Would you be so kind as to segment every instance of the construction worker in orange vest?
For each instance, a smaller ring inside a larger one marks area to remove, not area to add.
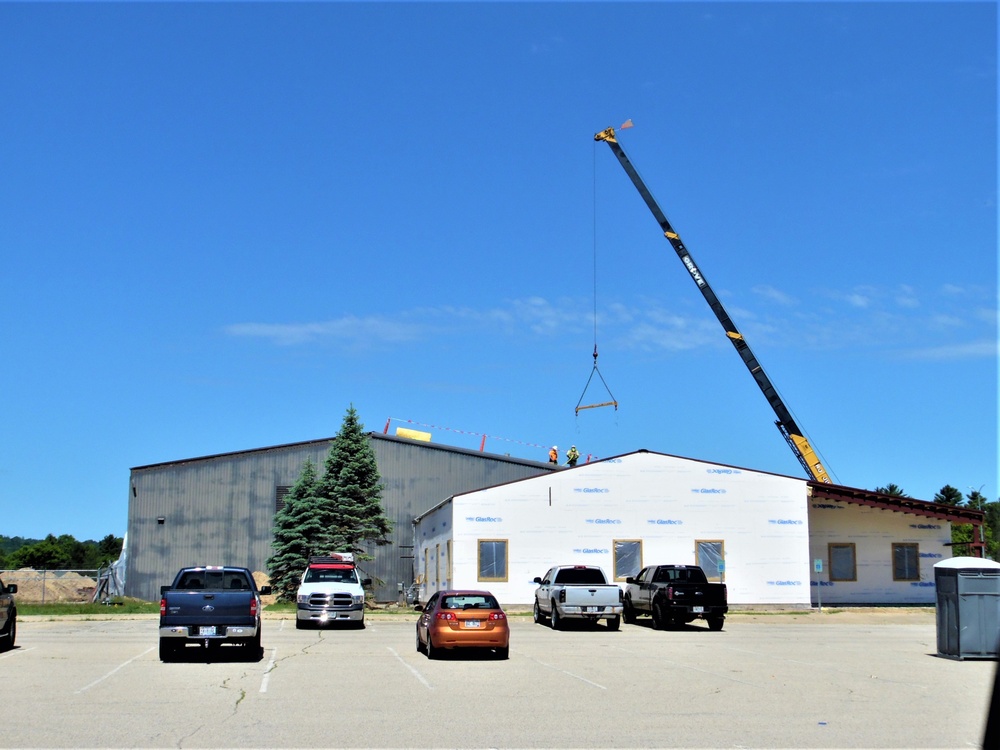
[[[558,446],[553,446],[549,452],[549,463],[554,464],[558,464],[559,459]]]

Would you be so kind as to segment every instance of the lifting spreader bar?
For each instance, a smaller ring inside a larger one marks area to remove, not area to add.
[[[618,404],[606,383],[597,366],[598,352],[596,344],[595,345],[593,355],[594,365],[579,401],[574,411],[578,415],[581,410],[610,406],[614,406],[616,411]],[[612,400],[600,403],[597,403],[580,406],[588,389],[594,373],[598,373],[597,374]]]

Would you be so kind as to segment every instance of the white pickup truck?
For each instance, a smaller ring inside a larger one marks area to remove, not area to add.
[[[343,552],[322,556],[311,556],[297,592],[296,628],[301,629],[310,626],[320,626],[336,622],[347,622],[358,628],[364,628],[365,600],[365,586],[371,585],[371,579],[359,577],[353,553]]]
[[[609,630],[619,630],[623,608],[623,592],[619,586],[608,582],[603,570],[598,566],[576,565],[554,566],[542,577],[537,577],[533,580],[537,585],[533,610],[534,622],[541,623],[548,619],[553,629],[560,629],[564,619],[582,619],[594,622],[604,619]]]

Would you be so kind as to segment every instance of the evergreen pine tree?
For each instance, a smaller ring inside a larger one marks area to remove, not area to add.
[[[284,507],[275,514],[274,537],[272,541],[274,552],[267,561],[272,589],[281,601],[294,601],[301,575],[311,554],[323,554],[330,551],[319,545],[325,528],[322,513],[322,504],[317,495],[316,465],[308,459],[303,466],[299,478],[286,496]]]
[[[940,504],[955,506],[961,506],[965,501],[965,499],[960,491],[956,488],[946,484],[934,497],[933,502]]]
[[[322,497],[322,515],[324,522],[323,543],[331,551],[353,552],[359,560],[370,560],[374,558],[365,551],[371,544],[384,545],[389,543],[387,537],[392,528],[391,521],[385,516],[381,501],[382,485],[373,448],[364,432],[353,405],[348,409],[340,430],[336,436],[325,463],[325,473],[319,481],[317,494]]]
[[[888,485],[874,488],[874,492],[896,497],[902,497],[906,498],[909,497],[902,488],[890,482]]]

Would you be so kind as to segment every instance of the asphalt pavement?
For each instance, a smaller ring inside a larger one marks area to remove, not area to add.
[[[937,657],[934,621],[855,623],[762,616],[730,619],[721,633],[697,624],[675,631],[655,631],[647,624],[623,625],[620,631],[580,628],[557,632],[522,617],[512,618],[511,657],[503,662],[482,654],[461,654],[436,662],[416,652],[413,621],[397,618],[372,618],[365,629],[296,630],[290,619],[264,621],[264,658],[248,661],[245,653],[224,649],[207,661],[200,652],[175,664],[158,661],[156,619],[26,619],[19,623],[17,648],[0,654],[0,747],[217,748],[425,748],[436,747],[491,748],[648,747],[701,748],[967,748],[980,746],[996,662]]]

